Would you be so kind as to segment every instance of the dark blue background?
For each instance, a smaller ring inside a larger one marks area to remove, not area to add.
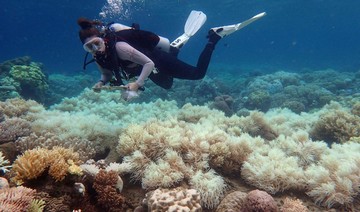
[[[172,40],[182,33],[185,20],[192,9],[203,10],[209,18],[204,26],[189,42],[183,49],[180,58],[195,64],[198,55],[205,43],[205,35],[210,27],[239,22],[247,19],[258,13],[266,11],[268,15],[261,20],[222,40],[217,47],[212,63],[213,67],[217,65],[228,66],[232,70],[259,69],[300,71],[304,68],[318,69],[333,68],[342,71],[355,71],[359,70],[360,47],[359,42],[360,35],[359,16],[360,1],[354,0],[341,1],[331,0],[318,0],[306,1],[284,0],[280,1],[250,0],[245,1],[233,0],[216,1],[212,0],[151,0],[124,6],[132,13],[127,19],[120,15],[114,20],[127,24],[134,22],[139,23],[142,29],[153,31]],[[77,34],[79,29],[76,23],[77,17],[99,18],[98,14],[107,1],[71,0],[54,1],[50,0],[23,1],[17,0],[7,1],[1,0],[0,16],[1,20],[0,48],[0,62],[12,58],[28,55],[35,61],[44,63],[46,69],[50,72],[77,72],[81,70],[84,53]],[[112,21],[108,19],[103,21]]]

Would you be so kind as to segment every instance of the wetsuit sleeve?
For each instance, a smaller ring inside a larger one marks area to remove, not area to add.
[[[102,68],[101,66],[97,64],[99,71],[100,69],[101,75],[101,81],[105,82],[104,83],[104,84],[110,81],[112,77],[113,74],[112,73],[110,70]]]
[[[117,53],[119,58],[123,60],[127,60],[143,66],[142,69],[141,73],[136,82],[139,86],[143,86],[144,82],[151,73],[153,70],[155,66],[153,61],[145,55],[128,44],[129,43],[123,42],[117,42],[116,47]]]

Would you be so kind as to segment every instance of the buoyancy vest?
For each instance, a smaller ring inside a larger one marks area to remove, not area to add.
[[[103,38],[105,42],[105,51],[96,53],[94,57],[97,63],[102,67],[109,70],[114,71],[118,71],[120,68],[124,70],[130,64],[133,62],[118,58],[115,46],[117,42],[125,42],[144,54],[149,56],[153,50],[154,50],[160,39],[158,35],[148,31],[132,29],[126,29],[116,32],[110,32],[106,34]]]

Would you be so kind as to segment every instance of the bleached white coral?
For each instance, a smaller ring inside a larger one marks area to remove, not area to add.
[[[201,202],[203,206],[210,209],[216,207],[220,202],[224,196],[224,194],[227,188],[227,186],[224,180],[221,176],[217,175],[215,171],[212,169],[205,173],[199,170],[191,177],[190,182],[191,187],[197,190],[201,195]]]
[[[305,183],[305,177],[303,169],[299,165],[298,158],[291,156],[287,156],[281,149],[277,148],[273,148],[266,153],[253,152],[244,164],[241,171],[241,175],[247,182],[272,194],[292,188],[297,189],[304,189]]]
[[[328,153],[323,155],[318,165],[314,165],[308,168],[305,173],[308,179],[309,187],[307,194],[314,199],[316,203],[330,208],[334,205],[348,205],[352,203],[355,197],[360,194],[360,144],[351,142],[344,144],[333,144]]]
[[[126,173],[130,173],[131,169],[131,165],[128,163],[120,163],[122,164],[118,163],[114,162],[115,163],[110,163],[105,169],[107,172],[112,171],[114,171],[121,175]]]
[[[9,170],[12,166],[10,165],[6,165],[9,164],[9,161],[4,157],[2,152],[0,150],[0,170],[4,173],[9,172]]]
[[[98,167],[94,164],[83,164],[81,165],[80,166],[80,167],[86,175],[90,176],[91,178],[95,178],[95,176],[99,173],[100,169],[99,167]]]

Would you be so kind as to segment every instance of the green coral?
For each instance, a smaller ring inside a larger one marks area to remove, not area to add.
[[[10,71],[10,76],[16,81],[20,82],[21,85],[31,86],[32,87],[36,87],[38,90],[43,91],[47,90],[49,88],[45,74],[42,72],[41,68],[37,63],[31,62],[30,65],[13,65]]]
[[[13,65],[10,70],[9,75],[9,80],[5,80],[7,81],[2,83],[6,85],[11,85],[15,87],[20,96],[26,99],[32,99],[40,102],[44,102],[46,98],[46,94],[48,93],[49,89],[48,81],[47,77],[43,72],[40,63],[31,62],[29,65]]]

